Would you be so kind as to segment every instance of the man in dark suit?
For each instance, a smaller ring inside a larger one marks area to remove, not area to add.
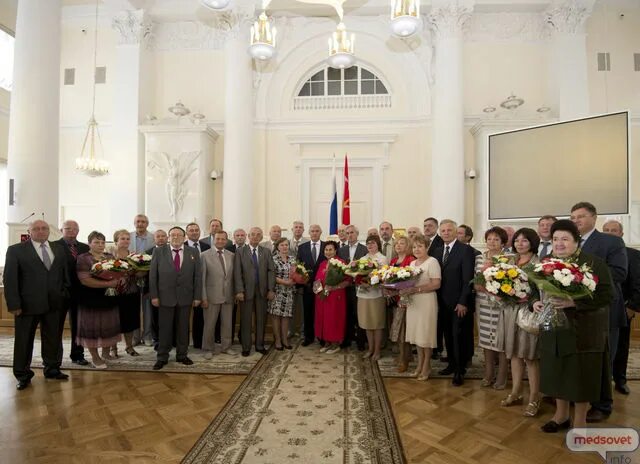
[[[209,225],[210,229],[210,234],[206,237],[200,240],[200,244],[206,244],[210,249],[214,244],[214,240],[215,234],[224,230],[222,223],[219,219],[214,218],[210,221]],[[232,241],[228,239],[225,248],[230,251],[234,252],[233,245]]]
[[[62,246],[58,243],[48,241],[50,230],[46,221],[36,220],[29,227],[30,240],[10,246],[7,250],[3,279],[6,300],[8,309],[15,317],[15,328],[13,372],[18,381],[17,390],[23,390],[29,386],[34,373],[30,368],[31,364],[34,338],[38,324],[40,327],[43,365],[45,378],[63,380],[69,377],[60,371],[58,361],[61,341],[60,324],[60,313],[66,307],[70,284],[66,257]]]
[[[437,259],[441,267],[442,279],[440,288],[437,292],[438,296],[438,319],[442,321],[442,327],[448,358],[448,366],[439,373],[442,375],[454,374],[453,381],[453,386],[459,386],[463,384],[466,367],[472,356],[473,336],[473,315],[471,282],[474,276],[475,256],[471,247],[456,240],[457,228],[456,223],[450,220],[442,220],[439,229],[443,243],[442,247],[434,249],[430,247],[430,255]]]
[[[246,242],[247,235],[244,229],[239,228],[234,231],[233,236],[233,243],[231,247],[224,247],[229,251],[233,252],[235,254],[239,248],[245,246]],[[235,331],[236,324],[237,320],[237,315],[240,310],[240,305],[237,301],[234,305],[234,308],[232,312],[232,338]],[[241,327],[238,327],[237,337],[240,342],[241,335]]]
[[[595,228],[597,217],[597,212],[595,206],[588,202],[581,202],[574,205],[571,209],[571,219],[576,225],[581,235],[580,248],[586,252],[597,256],[606,261],[610,270],[615,290],[614,297],[610,307],[609,316],[609,349],[610,359],[604,362],[609,362],[611,366],[616,354],[620,328],[627,326],[627,321],[622,292],[622,285],[626,279],[628,262],[624,243],[621,238],[599,232]],[[587,414],[587,422],[597,422],[607,419],[612,410],[613,400],[610,394],[611,390],[607,384],[612,379],[605,375],[608,371],[604,368],[602,382],[606,387],[601,389],[603,395],[598,403],[593,403]]]
[[[628,395],[630,390],[627,384],[627,380],[626,373],[628,360],[630,341],[631,322],[638,312],[640,312],[640,251],[630,247],[626,247],[626,251],[628,260],[628,268],[627,277],[622,286],[623,297],[627,319],[627,326],[620,328],[618,344],[615,357],[613,363],[613,377],[616,391],[623,394]],[[603,226],[603,232],[620,238],[623,238],[623,226],[619,221],[609,220]]]
[[[67,267],[70,279],[70,296],[65,307],[60,312],[60,323],[59,327],[60,337],[60,343],[58,355],[58,368],[61,367],[63,352],[62,337],[67,313],[69,314],[69,318],[71,330],[71,345],[70,358],[73,363],[84,366],[89,364],[84,357],[84,351],[82,346],[76,343],[77,327],[77,313],[78,309],[77,296],[81,285],[76,273],[76,265],[77,255],[89,252],[89,245],[77,241],[77,236],[79,232],[79,227],[77,222],[72,220],[68,220],[63,223],[61,230],[62,238],[56,242],[60,244],[67,260]]]
[[[275,274],[273,258],[269,250],[259,245],[263,237],[262,229],[253,226],[249,233],[249,244],[239,248],[234,257],[234,281],[236,296],[236,300],[240,302],[241,320],[241,329],[242,357],[250,356],[252,317],[254,311],[256,323],[255,346],[256,351],[264,355],[267,351],[264,345],[264,336],[266,321],[267,302],[275,297]]]
[[[346,293],[346,315],[347,321],[345,329],[345,335],[343,343],[340,347],[345,348],[350,347],[353,340],[355,340],[360,351],[364,351],[366,339],[366,333],[363,329],[359,328],[357,317],[357,307],[356,286],[350,286],[345,289]],[[338,250],[338,257],[346,263],[356,260],[364,256],[368,253],[366,246],[358,242],[359,229],[353,225],[346,226],[347,244]]]
[[[310,278],[308,283],[304,287],[303,302],[304,340],[302,346],[309,346],[315,339],[314,324],[315,310],[315,295],[313,292],[313,284],[320,263],[326,259],[324,255],[324,243],[319,239],[323,231],[318,224],[312,224],[309,229],[310,241],[299,245],[297,256],[297,260],[305,265],[310,272]]]
[[[176,361],[186,365],[194,364],[187,356],[189,340],[189,315],[191,307],[200,305],[202,290],[202,277],[199,253],[194,248],[185,246],[185,231],[179,227],[174,227],[169,230],[170,246],[157,248],[153,254],[149,275],[150,297],[155,310],[159,312],[159,343],[157,359],[153,369],[158,370],[163,368],[168,362],[171,349],[174,330],[174,316],[176,320]]]
[[[192,316],[192,336],[194,348],[201,349],[202,347],[203,333],[204,324],[203,311],[202,307],[199,305],[193,307]],[[200,229],[198,224],[193,222],[188,224],[185,229],[186,230],[187,240],[185,241],[185,245],[195,248],[199,253],[201,253],[211,248],[208,243],[199,241],[200,235]],[[217,327],[217,335],[216,340],[219,340],[219,324]]]
[[[435,250],[443,246],[443,242],[442,238],[438,234],[438,230],[439,224],[437,219],[433,217],[427,217],[423,222],[423,231],[426,238],[428,238],[431,242],[429,249],[431,250]],[[430,252],[429,256],[433,256]]]

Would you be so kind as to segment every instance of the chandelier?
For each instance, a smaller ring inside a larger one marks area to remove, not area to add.
[[[95,73],[97,61],[97,46],[98,24],[98,0],[96,0],[95,26],[94,45],[94,61],[93,66],[94,72],[93,87],[92,110],[80,155],[75,161],[75,168],[79,171],[91,177],[103,176],[109,173],[109,163],[103,159],[99,159],[96,153],[96,137],[98,142],[98,147],[104,156],[101,138],[95,116],[96,84]],[[85,151],[88,146],[88,152]]]
[[[215,10],[217,10],[224,9],[230,2],[230,0],[201,0],[201,4],[208,8]]]
[[[391,30],[394,35],[403,38],[409,37],[417,32],[421,22],[419,11],[419,0],[391,0]]]
[[[524,104],[524,99],[517,97],[512,93],[507,99],[500,103],[500,106],[508,110],[514,110]]]
[[[258,19],[251,28],[251,32],[249,52],[252,57],[259,60],[264,61],[268,60],[275,56],[276,52],[276,36],[277,32],[276,28],[272,26],[269,18],[264,11],[259,15]]]
[[[329,49],[328,64],[332,67],[338,69],[345,69],[355,65],[354,48],[355,34],[348,35],[346,28],[343,22],[339,22],[337,29],[328,40]]]

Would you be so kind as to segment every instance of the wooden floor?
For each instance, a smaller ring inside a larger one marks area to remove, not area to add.
[[[15,380],[9,368],[0,368],[0,463],[178,463],[243,380],[244,376],[115,372],[69,371],[70,381],[45,380],[38,368],[31,387],[21,392],[15,391]],[[520,408],[501,408],[497,405],[505,393],[480,388],[479,381],[469,381],[461,388],[452,387],[449,381],[436,379],[424,382],[407,379],[386,379],[385,383],[396,417],[409,462],[450,463],[564,463],[603,462],[596,454],[570,453],[565,449],[563,435],[545,435],[538,428],[552,413],[552,406],[547,404],[541,417],[533,419],[522,417]],[[633,392],[629,397],[615,395],[615,411],[607,425],[640,425],[640,382],[629,382]]]

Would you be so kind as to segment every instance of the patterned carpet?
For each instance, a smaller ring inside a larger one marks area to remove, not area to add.
[[[271,464],[288,462],[337,464],[341,463],[376,464],[393,464],[406,462],[380,372],[374,363],[363,359],[358,352],[345,352],[333,355],[320,355],[315,348],[297,346],[291,351],[272,351],[261,360],[183,460],[184,464],[214,463]]]
[[[235,355],[217,354],[210,361],[204,358],[204,351],[190,347],[188,355],[194,361],[194,365],[187,366],[174,362],[175,356],[175,350],[171,352],[169,364],[163,368],[163,372],[209,374],[248,374],[263,356],[252,351],[250,356],[245,358],[240,355],[241,345],[234,345],[234,350],[239,354]],[[142,355],[138,357],[132,357],[124,352],[123,343],[119,343],[119,359],[108,361],[109,369],[114,370],[137,371],[152,371],[152,367],[156,360],[156,353],[150,346],[139,346],[135,349]],[[398,373],[396,361],[397,354],[393,354],[390,343],[387,349],[383,351],[379,364],[379,369],[382,377],[410,377],[415,368],[415,354],[414,359],[405,373]],[[13,337],[9,335],[0,335],[0,366],[12,367],[13,355]],[[640,346],[631,346],[629,357],[627,373],[628,380],[640,380]],[[481,379],[483,375],[483,362],[481,350],[476,348],[475,353],[471,366],[467,370],[466,379]],[[32,366],[37,368],[42,366],[39,336],[36,336]],[[80,366],[73,364],[66,355],[63,361],[63,369],[76,369],[80,370],[93,369],[89,366]],[[432,363],[432,378],[439,378],[438,371],[444,368],[447,364],[435,359]],[[321,346],[314,344],[307,348],[310,353],[317,352]],[[65,353],[69,352],[70,339],[64,339]],[[359,353],[354,349],[348,353]],[[84,351],[88,360],[88,352]]]

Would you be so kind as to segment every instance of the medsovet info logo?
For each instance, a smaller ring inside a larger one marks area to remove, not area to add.
[[[607,453],[615,453],[615,457],[611,455],[613,463],[628,464],[635,462],[631,456],[626,456],[620,453],[630,453],[634,451],[638,448],[640,439],[638,431],[632,428],[613,427],[609,428],[574,428],[569,431],[566,436],[566,445],[571,451],[578,452],[596,452],[607,462]]]

